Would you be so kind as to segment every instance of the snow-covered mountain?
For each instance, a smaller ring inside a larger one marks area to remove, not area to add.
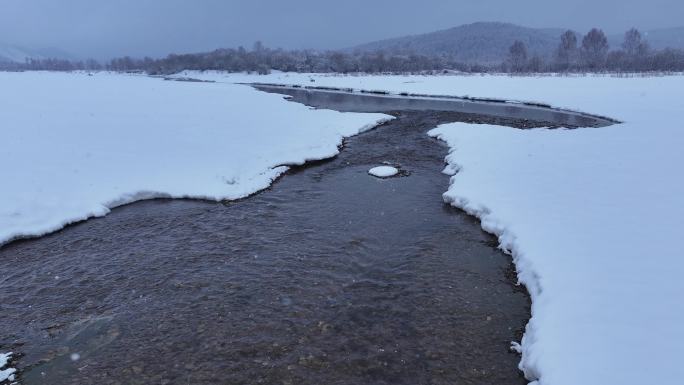
[[[28,52],[19,47],[4,44],[0,43],[0,62],[24,62],[26,58],[33,56]]]
[[[563,29],[546,29],[530,28],[507,23],[495,22],[477,22],[448,29],[420,35],[407,36],[368,43],[353,48],[350,50],[367,51],[383,50],[387,52],[396,53],[411,52],[430,56],[448,54],[463,62],[498,63],[506,57],[511,44],[517,40],[524,42],[530,52],[544,57],[549,56],[558,45]]]
[[[61,50],[50,48],[32,48],[19,46],[0,42],[0,62],[12,62],[23,63],[28,58],[40,59],[49,58],[73,59],[73,56]]]

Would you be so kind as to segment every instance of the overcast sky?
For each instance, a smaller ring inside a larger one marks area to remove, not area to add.
[[[258,39],[270,47],[297,48],[342,48],[380,39],[443,29],[477,21],[503,21],[534,27],[561,27],[585,31],[594,26],[600,26],[608,33],[620,33],[633,25],[644,30],[684,25],[684,0],[422,0],[418,1],[388,0],[223,0],[0,0],[0,43],[34,47],[54,47],[78,56],[102,58],[125,55],[138,56],[159,56],[174,52],[194,52],[241,45],[249,47]]]

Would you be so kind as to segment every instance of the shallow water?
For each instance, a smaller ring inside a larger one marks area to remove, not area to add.
[[[407,96],[388,94],[381,94],[356,91],[352,92],[326,89],[257,84],[253,87],[265,92],[287,95],[292,101],[314,107],[351,112],[373,112],[378,113],[394,111],[432,111],[470,114],[518,120],[518,126],[525,122],[536,122],[551,127],[561,126],[570,128],[581,127],[600,127],[615,124],[614,120],[607,118],[584,113],[543,106],[501,101],[497,102],[453,97],[423,96]]]
[[[22,384],[526,384],[516,367],[520,357],[509,351],[510,341],[518,340],[529,317],[529,295],[516,285],[510,258],[496,249],[496,239],[482,231],[476,220],[442,202],[441,194],[448,188],[448,176],[441,174],[447,147],[424,133],[441,122],[456,120],[528,125],[524,122],[453,113],[403,112],[397,120],[346,141],[345,148],[337,158],[292,171],[267,190],[248,199],[226,204],[187,200],[151,200],[117,208],[104,218],[92,219],[39,239],[15,242],[0,249],[2,313],[0,320],[0,348],[24,354],[18,361]],[[384,162],[400,167],[403,177],[378,179],[368,175],[367,170]]]

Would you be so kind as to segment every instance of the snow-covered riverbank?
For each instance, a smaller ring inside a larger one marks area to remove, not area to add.
[[[439,127],[431,133],[447,142],[453,150],[447,159],[452,171],[458,170],[444,198],[482,219],[483,228],[500,236],[501,246],[514,255],[521,281],[527,285],[533,297],[533,315],[522,345],[522,367],[529,379],[546,385],[607,384],[673,384],[682,382],[684,367],[680,362],[684,355],[684,303],[680,300],[684,292],[684,255],[678,243],[684,216],[684,184],[681,177],[684,160],[684,126],[680,120],[684,107],[684,77],[618,78],[604,76],[570,77],[447,76],[335,76],[276,74],[267,76],[191,74],[215,80],[243,82],[253,81],[453,95],[542,102],[618,119],[625,123],[605,128],[551,131],[540,129],[525,131],[496,126],[452,124]]]
[[[680,176],[684,158],[684,130],[679,119],[684,107],[684,76],[654,78],[458,76],[340,76],[273,74],[268,76],[188,73],[184,76],[217,80],[217,84],[162,81],[138,76],[31,73],[18,74],[0,73],[0,162],[4,188],[0,189],[0,243],[18,235],[38,235],[55,230],[69,222],[107,213],[111,207],[138,199],[160,196],[218,199],[243,197],[268,186],[285,168],[277,165],[333,156],[343,137],[352,135],[387,117],[379,114],[345,114],[308,108],[231,83],[257,81],[536,101],[614,118],[625,122],[611,127],[573,130],[517,130],[498,126],[448,124],[431,131],[451,146],[448,171],[458,171],[443,198],[481,218],[484,228],[500,236],[502,247],[513,254],[521,278],[533,296],[533,316],[522,344],[522,370],[541,385],[679,383],[684,376],[684,330],[683,280],[684,260],[678,242],[684,216],[684,184]]]
[[[69,223],[108,213],[112,207],[138,200],[159,197],[189,197],[215,200],[242,198],[269,186],[274,179],[288,169],[281,164],[299,164],[336,155],[343,138],[363,131],[390,117],[378,114],[359,114],[310,109],[301,105],[283,102],[279,96],[258,92],[245,85],[173,82],[155,78],[100,73],[95,75],[55,73],[0,73],[0,174],[3,178],[0,193],[0,244],[16,237],[38,235],[54,231]]]

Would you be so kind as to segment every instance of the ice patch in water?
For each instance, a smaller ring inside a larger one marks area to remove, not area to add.
[[[389,166],[381,166],[370,169],[368,172],[371,175],[380,178],[386,178],[391,177],[396,175],[400,172],[397,168]]]

